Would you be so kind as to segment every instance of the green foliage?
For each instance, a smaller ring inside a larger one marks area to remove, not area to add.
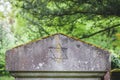
[[[116,68],[120,68],[120,64],[119,66],[120,62],[120,55],[118,56],[113,55],[111,56],[112,58],[112,63],[111,61],[112,68],[111,66],[112,69]]]
[[[79,38],[91,43],[99,46],[112,52],[112,68],[120,68],[120,54],[120,26],[120,10],[119,5],[120,7],[120,1],[118,0],[9,0],[9,1],[12,5],[12,11],[10,15],[9,13],[10,21],[12,18],[12,23],[10,23],[11,27],[9,27],[10,29],[10,33],[3,28],[3,25],[0,25],[0,74],[5,74],[5,51],[9,48],[13,47],[15,45],[22,44],[28,42],[28,41],[43,37],[47,35],[48,35],[60,32],[65,34]],[[0,11],[0,17],[1,19],[5,18],[5,16]],[[13,40],[10,40],[11,38],[7,36],[8,34],[12,36]],[[0,24],[2,24],[1,21]]]
[[[104,1],[98,0],[12,0],[10,1],[16,12],[18,12],[16,19],[16,24],[18,25],[14,25],[15,29],[14,31],[15,35],[19,36],[20,38],[24,40],[24,42],[30,40],[45,36],[46,35],[48,35],[60,32],[65,34],[79,38],[91,43],[92,43],[108,50],[113,51],[118,55],[119,50],[120,46],[119,43],[119,39],[117,39],[116,34],[120,32],[120,8],[119,9],[120,3],[119,5],[120,1],[118,0],[102,0]],[[116,57],[113,58],[113,63],[115,63],[115,65],[119,64],[115,61]],[[23,35],[20,35],[24,33],[24,37]],[[16,32],[18,33],[20,34],[16,34]]]
[[[0,80],[14,80],[14,78],[9,76],[2,76],[1,78],[0,76]]]
[[[4,55],[6,48],[5,50],[6,47],[5,46],[7,45],[7,41],[6,40],[3,36],[5,35],[5,32],[3,30],[2,25],[0,25],[0,76],[3,75],[9,74],[8,73],[7,71],[6,73],[5,66],[5,53]],[[4,40],[4,41],[3,42],[3,40]]]

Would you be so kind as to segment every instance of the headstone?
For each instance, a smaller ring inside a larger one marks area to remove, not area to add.
[[[104,50],[100,48],[85,42],[81,41],[81,40],[70,37],[63,34],[54,34],[54,35],[47,37],[44,38],[40,40],[38,40],[28,43],[27,44],[18,46],[6,52],[6,69],[14,76],[16,80],[102,80],[102,79],[107,71],[111,69],[110,68],[109,54],[110,56],[109,52]]]

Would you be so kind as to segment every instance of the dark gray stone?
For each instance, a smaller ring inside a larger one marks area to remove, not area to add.
[[[113,70],[111,73],[111,80],[119,80],[120,78],[120,69],[115,69],[117,70]]]

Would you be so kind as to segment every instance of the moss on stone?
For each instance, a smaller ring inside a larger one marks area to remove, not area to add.
[[[120,72],[120,69],[115,69],[111,70],[111,74],[113,72]]]
[[[66,37],[74,39],[74,40],[82,42],[91,46],[93,46],[97,48],[108,52],[109,53],[111,53],[107,50],[102,48],[103,47],[97,46],[95,45],[84,41],[78,38],[73,37],[62,33],[58,33],[54,34],[41,38],[36,39],[31,41],[24,44],[19,45],[13,48],[12,49],[24,46],[28,44],[42,40],[48,38],[52,36],[59,35],[60,34],[66,36]],[[10,48],[10,50],[11,50],[11,49]]]

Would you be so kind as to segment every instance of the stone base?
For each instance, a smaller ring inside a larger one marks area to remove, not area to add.
[[[15,77],[15,80],[101,80],[105,74],[107,72],[103,71],[91,71],[93,72],[89,71],[13,71],[9,72]]]
[[[14,80],[102,80],[99,78],[91,78],[85,79],[87,78],[66,78],[68,79],[62,78],[53,78],[49,79],[43,78],[26,78],[20,79],[22,78],[17,78]]]

